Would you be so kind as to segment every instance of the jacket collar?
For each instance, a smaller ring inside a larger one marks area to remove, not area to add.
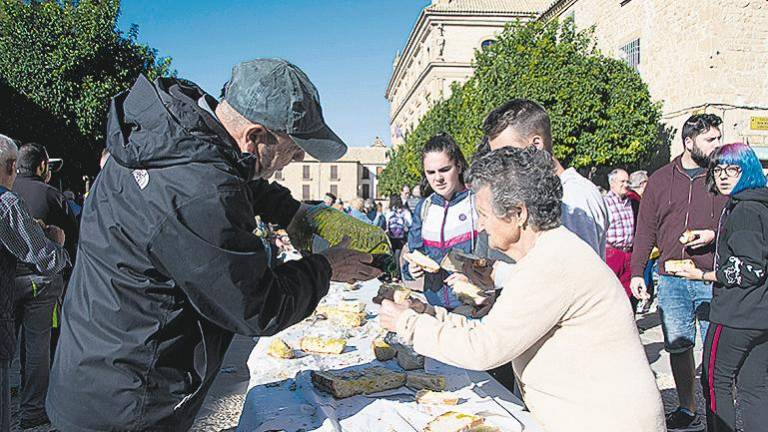
[[[466,186],[463,190],[454,193],[450,200],[446,200],[443,196],[437,193],[431,193],[430,198],[431,202],[436,205],[445,206],[446,202],[451,206],[454,205],[462,200],[471,192]]]

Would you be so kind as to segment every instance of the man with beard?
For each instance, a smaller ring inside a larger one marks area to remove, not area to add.
[[[271,268],[261,239],[252,234],[257,214],[265,222],[287,226],[306,212],[285,187],[263,180],[292,161],[301,161],[306,153],[321,161],[338,160],[346,151],[346,145],[324,122],[317,89],[299,68],[280,59],[260,59],[237,64],[219,102],[190,81],[162,77],[151,82],[141,75],[131,89],[113,97],[108,118],[107,148],[111,155],[96,180],[84,208],[78,256],[64,303],[61,336],[52,370],[46,408],[52,423],[61,431],[182,431],[190,428],[219,370],[234,333],[250,336],[272,335],[308,317],[328,290],[330,281],[369,280],[382,273],[371,265],[373,256],[337,247]]]
[[[697,319],[702,337],[707,333],[709,304],[712,297],[712,283],[689,280],[676,276],[665,267],[668,260],[692,260],[697,266],[711,272],[713,264],[714,242],[720,216],[727,200],[726,196],[716,196],[707,189],[705,168],[708,164],[708,157],[721,143],[720,118],[712,113],[691,116],[682,128],[683,154],[655,172],[649,179],[640,207],[631,264],[632,278],[630,286],[634,296],[642,300],[648,297],[643,275],[651,251],[655,245],[660,249],[659,270],[658,303],[661,315],[665,349],[670,353],[670,361],[679,400],[679,407],[667,415],[667,431],[704,431],[705,424],[696,413],[695,390],[695,363],[693,355]]]

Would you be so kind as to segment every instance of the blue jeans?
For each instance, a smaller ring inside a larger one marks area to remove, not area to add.
[[[665,350],[670,353],[682,353],[692,348],[695,344],[696,328],[695,324],[698,319],[700,331],[702,339],[706,336],[709,323],[709,312],[712,295],[712,284],[708,282],[690,280],[674,276],[660,275],[657,294],[664,340]]]

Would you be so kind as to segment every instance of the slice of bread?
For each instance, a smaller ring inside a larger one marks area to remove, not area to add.
[[[410,263],[417,266],[421,267],[425,271],[431,273],[437,273],[440,269],[440,265],[432,259],[426,255],[417,250],[404,255],[404,259]]]
[[[698,238],[698,235],[694,233],[694,232],[690,230],[685,230],[687,231],[683,232],[679,239],[680,243],[685,244],[687,244],[692,241]]]
[[[342,339],[315,337],[308,336],[301,339],[300,344],[301,351],[318,354],[341,354],[346,346],[346,341]]]
[[[681,271],[687,269],[691,270],[696,268],[695,264],[692,260],[688,259],[682,260],[668,260],[664,262],[665,269],[667,273],[676,273]]]
[[[477,305],[481,304],[486,298],[486,297],[482,295],[483,291],[481,288],[469,282],[461,280],[456,280],[451,284],[451,288],[458,298],[460,300],[466,304]]]
[[[484,419],[478,416],[449,411],[433,419],[422,432],[468,432],[473,428],[480,426],[484,423]]]
[[[439,391],[435,391],[424,389],[417,392],[416,397],[416,401],[418,404],[435,405],[457,405],[459,401],[458,396],[451,392]]]
[[[290,359],[294,358],[294,352],[289,345],[279,338],[273,338],[268,348],[267,354],[273,357],[285,359]]]

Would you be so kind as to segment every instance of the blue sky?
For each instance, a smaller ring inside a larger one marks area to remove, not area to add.
[[[389,106],[384,96],[396,51],[403,49],[409,33],[420,12],[430,2],[426,0],[235,0],[220,1],[199,0],[122,0],[119,27],[126,31],[132,23],[139,25],[139,41],[159,50],[160,55],[172,57],[174,67],[180,76],[192,80],[217,98],[223,83],[229,78],[231,67],[239,61],[260,57],[282,57],[300,66],[319,89],[326,121],[351,146],[368,146],[378,135],[389,145],[388,118]]]

